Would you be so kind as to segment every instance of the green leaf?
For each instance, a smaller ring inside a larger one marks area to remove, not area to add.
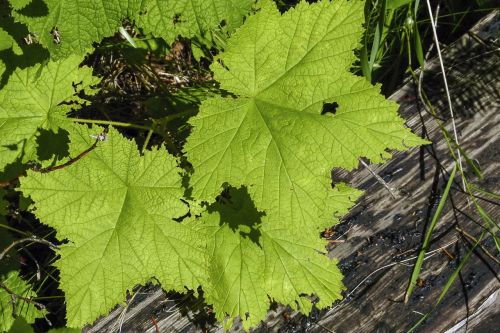
[[[336,212],[335,201],[328,198],[331,191],[330,171],[334,166],[350,170],[357,166],[359,157],[365,157],[376,163],[382,162],[391,156],[387,149],[402,150],[425,142],[404,127],[404,121],[398,116],[396,103],[386,100],[379,92],[379,87],[372,86],[363,78],[350,74],[349,69],[355,58],[352,50],[357,47],[362,34],[363,1],[328,1],[324,0],[313,4],[302,2],[282,16],[271,1],[263,1],[261,10],[246,20],[245,24],[231,36],[226,49],[211,67],[222,87],[238,97],[213,97],[202,103],[200,113],[189,121],[195,127],[185,147],[189,161],[193,164],[194,172],[190,182],[193,188],[193,196],[211,202],[220,193],[222,185],[227,183],[235,187],[246,185],[258,209],[263,210],[277,222],[319,229],[332,224],[332,212]],[[321,114],[324,103],[338,103],[335,114]]]
[[[17,20],[27,25],[30,31],[38,37],[39,42],[47,48],[55,58],[66,57],[72,54],[84,54],[92,47],[92,43],[117,33],[123,22],[127,18],[138,23],[139,27],[143,28],[146,33],[152,33],[158,37],[162,37],[170,44],[180,35],[187,37],[204,34],[216,28],[224,20],[228,29],[233,29],[242,23],[244,17],[250,10],[254,0],[183,0],[179,1],[161,0],[132,0],[128,1],[114,0],[87,0],[76,2],[72,0],[47,0],[41,4],[33,3],[23,10],[13,13]]]
[[[2,51],[13,47],[15,43],[15,41],[6,31],[1,28],[0,29],[0,51]]]
[[[197,237],[189,227],[171,220],[185,214],[188,208],[180,199],[183,193],[177,161],[162,148],[148,151],[141,157],[134,142],[124,138],[115,130],[111,129],[105,141],[99,142],[95,149],[70,166],[48,173],[28,172],[28,176],[21,180],[21,190],[35,201],[35,214],[42,222],[56,229],[58,238],[70,240],[59,251],[60,258],[55,264],[61,271],[60,285],[66,296],[68,327],[81,327],[107,312],[125,299],[126,291],[131,290],[136,284],[148,282],[154,275],[165,289],[185,290],[185,286],[194,289],[201,284],[199,280],[204,264],[202,260],[203,255],[197,247]],[[95,131],[81,125],[81,137],[87,137]]]
[[[342,275],[336,265],[336,261],[328,259],[324,254],[325,243],[319,239],[318,234],[295,226],[279,226],[262,213],[257,211],[243,189],[229,191],[230,199],[226,202],[213,204],[208,215],[203,217],[201,225],[209,241],[207,246],[208,282],[204,287],[207,302],[212,303],[218,320],[222,321],[229,315],[227,326],[231,326],[232,318],[240,316],[246,329],[259,324],[267,312],[271,299],[283,304],[288,304],[308,315],[312,307],[311,296],[319,297],[319,301],[316,305],[320,307],[330,306],[334,301],[341,298],[341,292],[344,288],[341,281]]]
[[[11,328],[9,332],[10,333],[35,333],[35,332],[31,325],[30,325],[22,318],[17,318]],[[57,329],[52,329],[48,330],[48,333],[82,333],[82,329],[68,328],[55,328]]]
[[[169,43],[176,39],[178,35],[188,38],[196,36],[204,37],[212,30],[223,24],[225,30],[231,32],[243,23],[243,18],[250,10],[255,0],[182,0],[178,1],[164,0],[146,0],[141,8],[144,15],[139,16],[138,23],[146,32],[149,32],[158,37],[162,37]]]
[[[350,170],[357,166],[359,158],[364,157],[376,163],[383,162],[391,156],[387,149],[403,150],[426,142],[411,133],[397,113],[397,105],[383,97],[377,87],[350,73],[349,69],[355,59],[353,52],[361,38],[363,18],[363,1],[331,1],[324,0],[313,4],[302,2],[282,16],[271,1],[262,1],[260,10],[231,36],[224,51],[212,66],[216,78],[231,97],[214,97],[202,102],[200,113],[189,121],[194,129],[185,147],[188,159],[195,169],[190,181],[195,198],[211,202],[220,194],[223,186],[245,187],[259,214],[250,214],[243,204],[235,204],[240,211],[230,214],[221,206],[204,219],[205,225],[213,227],[211,244],[207,245],[208,274],[207,301],[212,302],[218,318],[242,316],[245,327],[254,326],[262,319],[271,299],[297,308],[306,313],[310,312],[312,294],[319,298],[318,307],[327,307],[342,296],[342,276],[334,261],[321,254],[325,245],[318,236],[320,230],[335,223],[335,218],[344,215],[361,193],[344,184],[338,184],[332,190],[330,170],[335,166]],[[238,194],[230,191],[230,201],[238,202]]]
[[[422,44],[418,27],[418,24],[415,24],[414,28],[413,37],[413,41],[415,49],[415,53],[417,57],[419,64],[422,69],[425,67],[425,59]]]
[[[12,295],[2,288],[0,288],[0,332],[8,332],[14,323],[17,316],[22,317],[28,323],[34,323],[36,318],[43,318],[45,312],[36,308],[33,304],[19,298],[12,298]],[[36,294],[28,283],[21,279],[17,271],[12,271],[0,278],[0,282],[14,294],[27,298],[32,298],[36,297]],[[12,305],[13,300],[15,306]]]
[[[35,333],[31,325],[26,322],[23,317],[19,317],[17,318],[16,318],[9,331],[7,332],[12,333]]]
[[[39,129],[51,130],[57,132],[62,128],[72,128],[72,123],[66,119],[66,113],[70,111],[76,102],[81,102],[72,83],[78,83],[77,89],[86,89],[90,93],[89,85],[97,83],[97,79],[92,76],[91,68],[79,68],[80,58],[76,56],[72,56],[64,60],[51,62],[45,65],[40,64],[29,68],[15,70],[5,87],[0,90],[0,172],[8,164],[21,157],[24,162],[36,158],[38,146],[37,139]]]
[[[9,2],[14,9],[19,10],[27,6],[32,0],[9,0]]]
[[[263,251],[259,246],[260,223],[261,215],[245,196],[244,189],[230,192],[231,200],[223,204],[215,204],[212,208],[213,212],[203,217],[201,226],[208,241],[206,254],[207,270],[207,283],[204,287],[205,295],[207,302],[213,305],[217,319],[222,322],[228,314],[230,319],[225,326],[231,327],[233,318],[241,316],[245,327],[256,326],[265,315],[269,307],[269,300],[264,286],[265,280],[263,265],[265,259]]]

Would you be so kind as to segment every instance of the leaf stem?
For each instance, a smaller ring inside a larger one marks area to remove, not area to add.
[[[157,124],[154,122],[150,130],[149,130],[143,145],[141,151],[143,154],[145,150],[146,150],[150,140],[152,136],[152,135],[156,129]]]
[[[7,287],[4,283],[0,282],[0,288],[4,290],[10,295],[14,309],[13,313],[14,311],[15,313],[15,305],[18,299],[30,304],[34,305],[37,309],[42,311],[46,309],[46,307],[42,304],[33,300],[32,298],[23,296],[15,293],[14,291]]]
[[[20,234],[25,236],[29,236],[29,234],[18,229],[12,227],[5,224],[0,223],[0,228],[3,228]]]
[[[147,126],[139,125],[128,123],[115,121],[99,120],[90,119],[70,118],[66,118],[69,120],[73,122],[87,123],[92,124],[104,125],[108,125],[120,127],[134,128],[144,130],[150,130],[152,126]]]
[[[169,122],[173,120],[187,116],[192,116],[197,114],[198,110],[197,108],[194,108],[190,109],[175,113],[171,115],[165,116],[167,117],[162,118],[163,121],[168,123]]]

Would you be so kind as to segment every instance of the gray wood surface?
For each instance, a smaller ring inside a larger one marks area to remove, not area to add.
[[[345,299],[326,310],[313,312],[309,317],[294,313],[283,307],[269,311],[268,318],[255,332],[404,332],[432,307],[447,280],[469,248],[466,239],[457,231],[457,227],[476,238],[480,233],[479,218],[460,190],[460,181],[453,185],[452,202],[448,201],[434,234],[431,251],[423,266],[421,287],[417,287],[408,304],[402,303],[417,252],[427,225],[438,202],[452,165],[452,160],[436,122],[423,108],[419,102],[416,87],[411,81],[390,97],[401,104],[400,112],[412,129],[420,135],[425,129],[434,145],[397,154],[389,163],[370,167],[392,187],[397,195],[395,200],[365,167],[349,173],[334,170],[333,180],[345,180],[357,187],[365,190],[365,194],[341,225],[335,226],[329,256],[339,258],[348,291]],[[488,15],[461,39],[445,49],[445,63],[455,109],[460,143],[471,158],[478,162],[485,177],[480,181],[467,169],[467,177],[490,191],[500,192],[500,112],[500,57],[499,44],[500,14],[495,12]],[[442,302],[424,325],[419,328],[419,332],[496,332],[495,320],[499,321],[499,265],[495,247],[490,236],[474,254]],[[143,286],[128,303],[126,308],[118,307],[109,315],[87,328],[86,332],[128,332],[224,332],[207,313],[207,307],[194,297],[164,293],[158,286]],[[451,125],[438,63],[435,58],[426,65],[423,86],[448,130]],[[498,203],[478,200],[497,222],[500,215]],[[241,332],[240,327],[234,327],[231,332]],[[485,250],[497,257],[491,259]]]

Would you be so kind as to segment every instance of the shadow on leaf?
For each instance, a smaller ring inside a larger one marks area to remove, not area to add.
[[[260,246],[260,240],[261,234],[260,227],[262,222],[262,218],[266,213],[258,211],[248,192],[247,188],[244,186],[238,189],[228,186],[218,198],[216,202],[208,207],[208,212],[218,212],[220,216],[220,225],[226,224],[234,233],[239,232],[242,237],[247,238]]]
[[[4,72],[0,74],[0,89],[6,84],[10,76],[15,70],[19,68],[21,69],[33,66],[49,59],[49,52],[34,40],[27,42],[27,38],[31,36],[26,26],[20,23],[14,21],[7,3],[1,2],[0,5],[0,29],[2,29],[10,35],[14,39],[17,44],[15,47],[0,51],[0,61],[4,64],[5,68]],[[41,2],[44,6],[45,4],[40,1],[34,1],[33,3]],[[39,9],[36,13],[43,13]],[[30,5],[25,9],[27,10],[31,5]]]
[[[40,0],[32,0],[27,6],[17,12],[25,16],[34,17],[41,17],[46,16],[49,14],[49,10],[47,5],[44,1]]]
[[[56,133],[50,130],[39,129],[38,134],[36,138],[37,146],[37,155],[40,161],[52,160],[51,166],[56,164],[56,163],[64,158],[69,156],[69,134],[65,129],[61,129]]]

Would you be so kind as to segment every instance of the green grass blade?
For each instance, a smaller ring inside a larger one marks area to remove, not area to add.
[[[414,0],[388,0],[386,5],[387,7],[387,9],[393,9],[391,10],[397,9],[403,6],[410,4]]]
[[[472,160],[464,149],[459,145],[458,144],[457,149],[459,149],[462,155],[465,159],[467,164],[470,168],[473,173],[481,180],[483,179],[483,175],[480,169],[476,163]]]
[[[415,264],[408,288],[406,292],[405,298],[404,302],[407,303],[412,294],[414,289],[416,285],[416,282],[420,273],[425,255],[429,248],[432,235],[434,229],[444,207],[449,194],[450,189],[454,179],[457,169],[457,164],[455,163],[454,167],[446,185],[444,192],[441,198],[436,211],[427,230],[422,246]]]
[[[466,255],[460,263],[446,283],[437,300],[430,311],[428,312],[411,327],[407,332],[408,333],[414,332],[414,330],[424,322],[440,303],[456,279],[463,267],[467,262],[470,258],[472,254],[475,249],[479,244],[483,238],[486,233],[483,230],[483,232],[476,242],[469,250]]]
[[[423,71],[424,68],[424,63],[425,63],[422,45],[420,34],[418,28],[418,24],[414,23],[414,29],[413,33],[414,35],[413,37],[415,53],[420,66]]]
[[[137,48],[137,45],[133,39],[127,31],[122,27],[121,28],[120,26],[119,31],[123,38],[127,40],[130,45],[134,48]]]
[[[500,200],[500,194],[485,190],[481,188],[474,184],[470,184],[472,190],[473,190],[484,195],[489,197],[493,199]]]
[[[414,4],[413,12],[414,14],[415,24],[421,23],[417,20],[418,15],[418,11],[420,7],[419,8],[420,4],[420,0],[416,0]]]
[[[371,79],[371,71],[368,60],[367,49],[366,40],[361,51],[361,55],[360,59],[361,67],[363,75],[367,80],[368,82],[372,82]]]
[[[373,67],[379,53],[379,49],[382,45],[383,41],[383,32],[385,28],[386,6],[386,2],[385,0],[382,2],[382,6],[379,11],[379,15],[378,22],[375,28],[373,41],[369,59],[369,67],[371,72],[373,72]]]
[[[488,226],[488,231],[492,236],[494,240],[498,253],[500,253],[500,237],[497,236],[499,229],[498,225],[493,220],[489,215],[480,205],[476,205],[476,208],[478,213],[482,220],[486,222]]]

